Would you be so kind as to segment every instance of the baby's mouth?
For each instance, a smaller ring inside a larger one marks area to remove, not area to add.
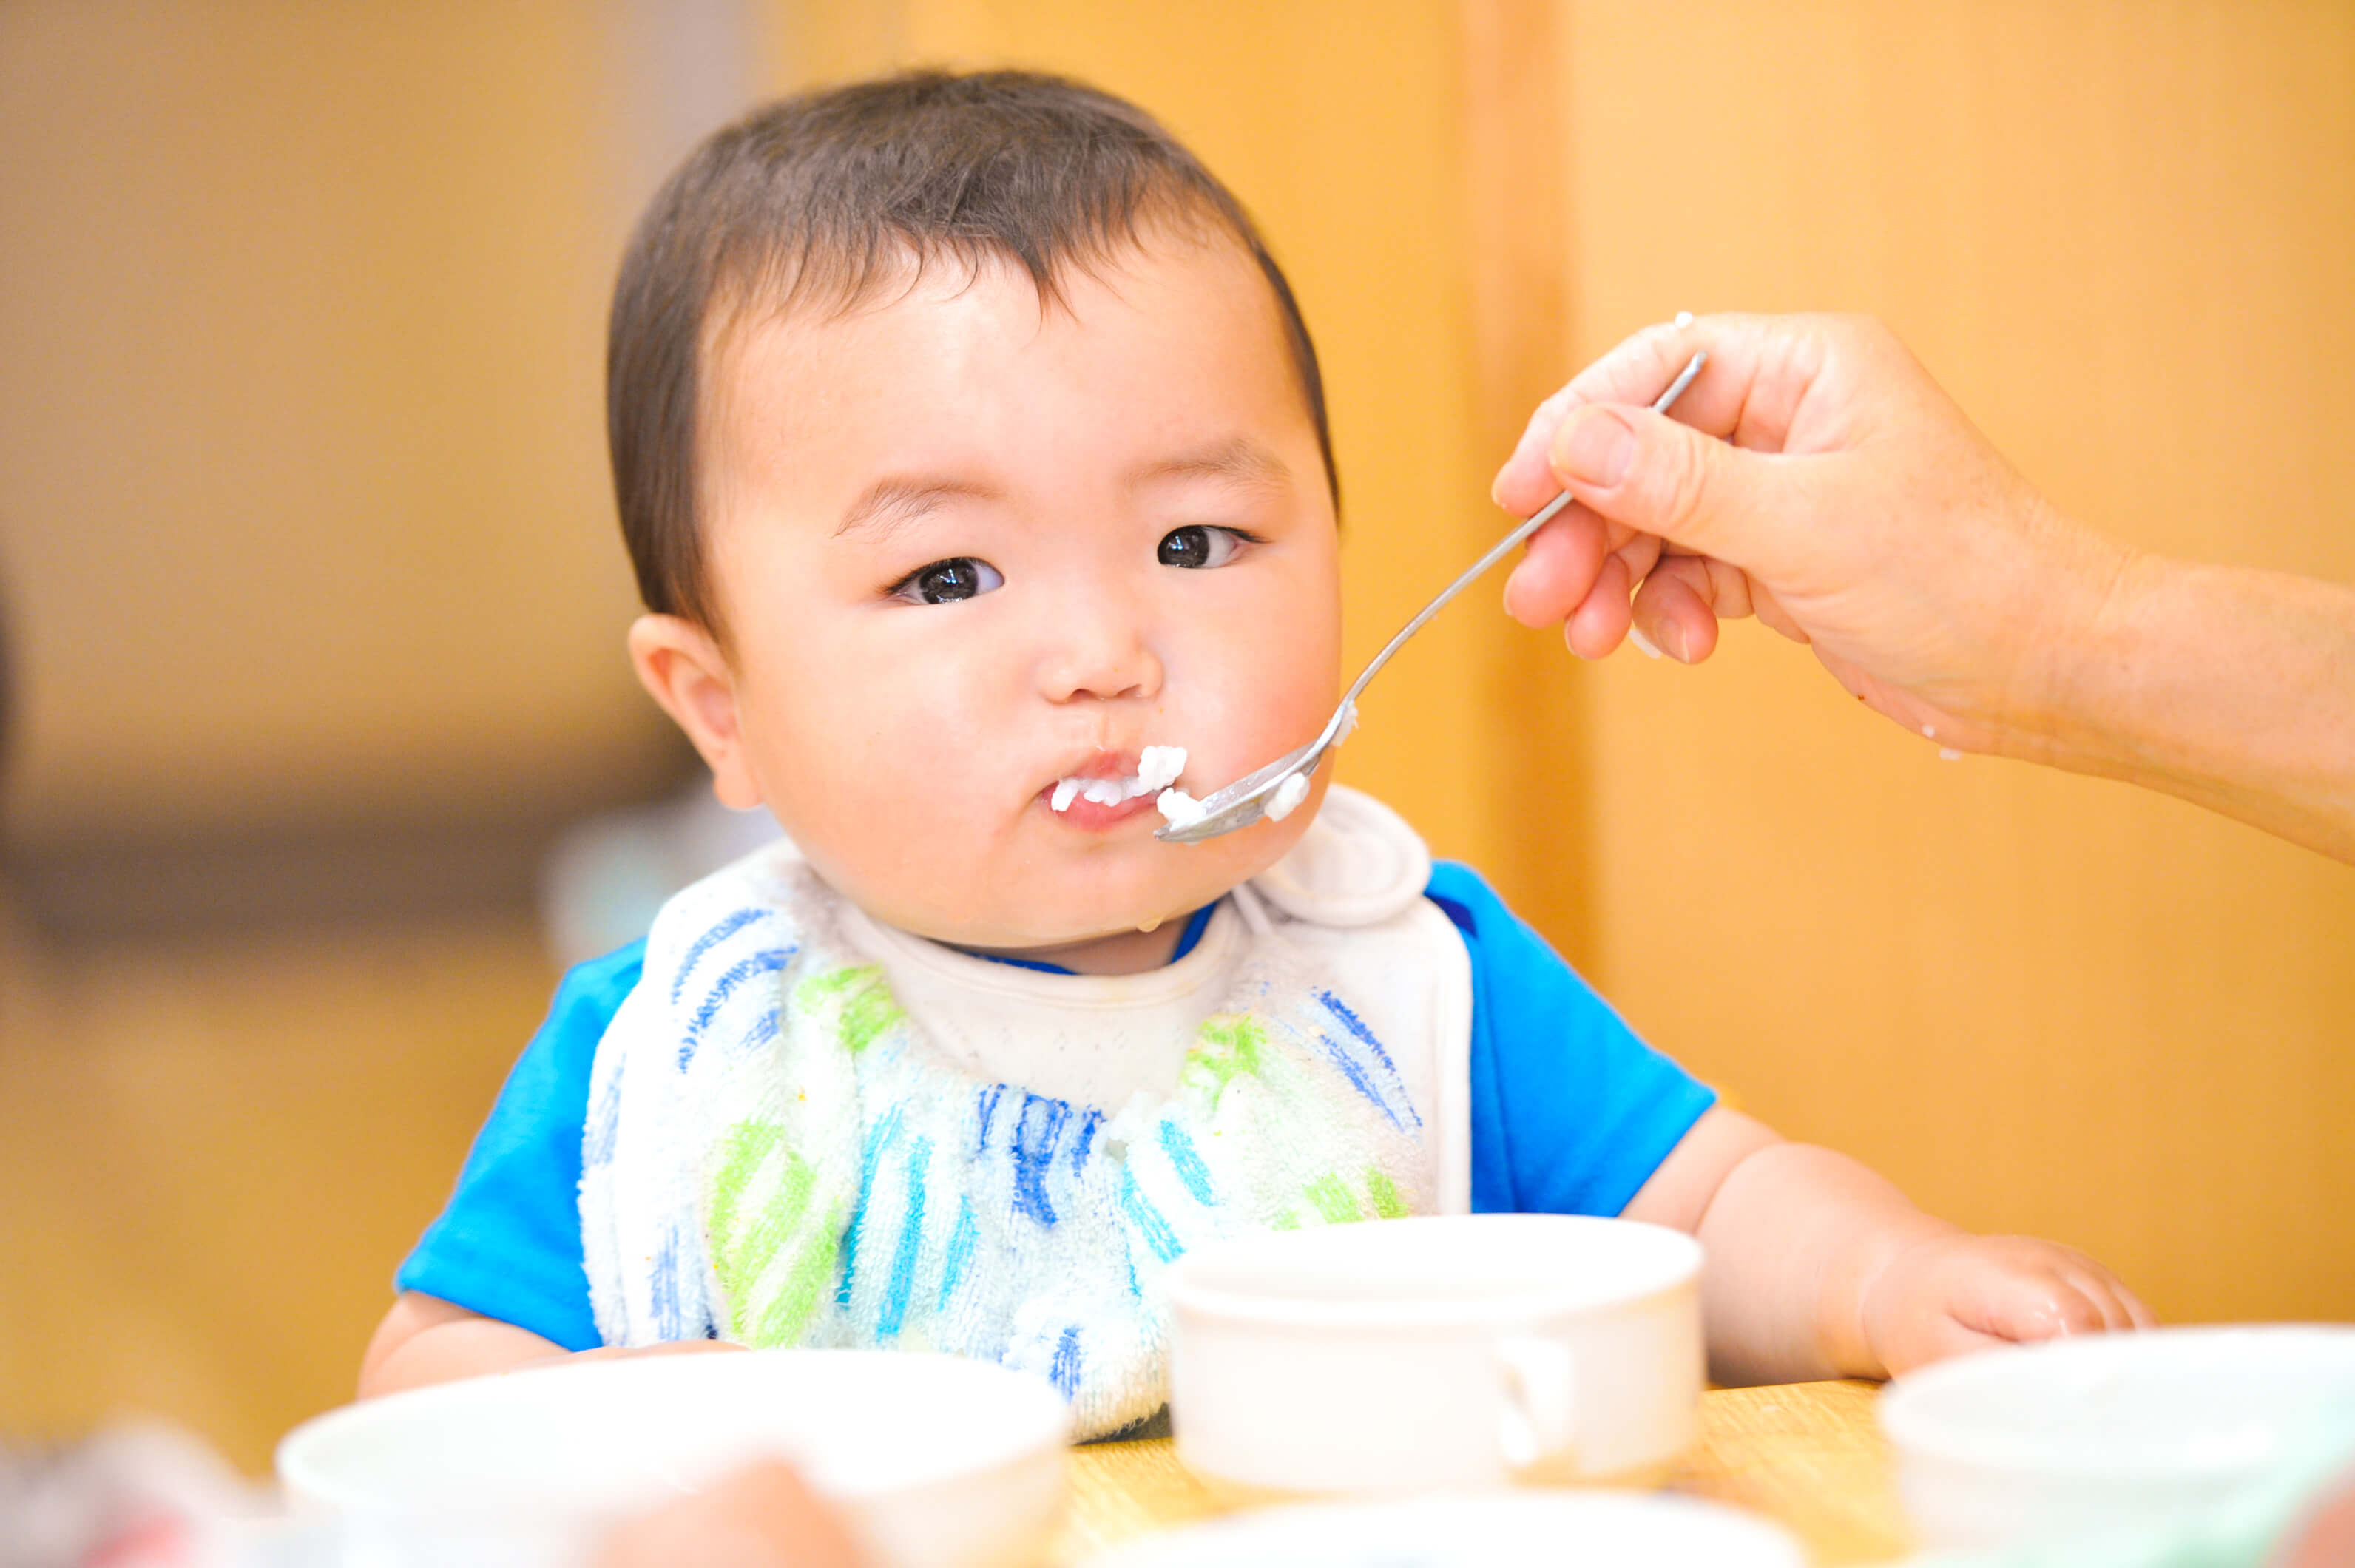
[[[1056,813],[1066,813],[1074,802],[1081,800],[1113,808],[1144,796],[1156,795],[1172,784],[1183,772],[1187,755],[1185,747],[1146,746],[1139,754],[1135,773],[1123,777],[1085,777],[1072,774],[1060,779],[1049,793],[1049,805]]]

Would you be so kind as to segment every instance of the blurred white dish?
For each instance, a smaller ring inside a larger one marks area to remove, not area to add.
[[[1934,1366],[1897,1380],[1880,1401],[1881,1420],[1895,1448],[1901,1492],[1923,1546],[1946,1548],[2001,1545],[2156,1521],[2200,1511],[2286,1461],[2355,1413],[2355,1327],[2279,1326],[2164,1329],[1997,1349]]]
[[[1719,1506],[1682,1498],[1598,1490],[1580,1493],[1511,1492],[1431,1497],[1387,1503],[1298,1506],[1249,1513],[1156,1537],[1092,1558],[1087,1568],[1800,1568],[1806,1559],[1795,1538],[1767,1521]]]
[[[1689,1235],[1654,1226],[1591,1218],[1499,1214],[1382,1221],[1256,1236],[1198,1250],[1171,1269],[1171,1408],[1178,1456],[1192,1472],[1225,1488],[1275,1494],[1427,1490],[1526,1482],[1656,1482],[1697,1435],[1704,1363],[1698,1285],[1701,1249]]]
[[[1028,1560],[1055,1524],[1064,1496],[1068,1407],[1046,1381],[983,1362],[914,1353],[799,1350],[665,1357],[565,1364],[426,1388],[333,1411],[293,1430],[278,1447],[278,1473],[295,1509],[336,1513],[365,1561],[527,1568],[584,1563],[595,1539],[615,1520],[708,1485],[754,1457],[780,1454],[799,1465],[815,1490],[842,1506],[881,1563],[896,1568],[975,1568]]]

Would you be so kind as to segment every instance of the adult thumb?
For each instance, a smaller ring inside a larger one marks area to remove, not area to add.
[[[1575,409],[1560,424],[1549,447],[1549,460],[1558,481],[1588,507],[1609,521],[1660,537],[1689,550],[1750,567],[1763,551],[1771,557],[1790,509],[1789,487],[1770,457],[1736,447],[1647,409],[1596,404]]]

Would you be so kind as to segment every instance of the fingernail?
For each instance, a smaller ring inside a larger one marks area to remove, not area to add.
[[[1628,633],[1629,639],[1648,657],[1657,660],[1663,656],[1661,649],[1653,644],[1637,626],[1631,624]]]
[[[1489,494],[1492,504],[1501,506],[1501,491],[1505,471],[1501,467],[1492,483]]]
[[[1556,438],[1550,454],[1556,472],[1567,479],[1603,488],[1615,487],[1625,476],[1632,464],[1636,445],[1635,432],[1619,416],[1604,409],[1581,411],[1571,418]]]
[[[1687,631],[1681,624],[1672,621],[1663,630],[1662,636],[1669,655],[1678,662],[1688,664],[1691,662]]]

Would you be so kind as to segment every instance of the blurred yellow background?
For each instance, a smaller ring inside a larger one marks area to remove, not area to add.
[[[131,1407],[188,1421],[252,1468],[288,1424],[344,1397],[396,1262],[434,1211],[552,979],[532,903],[534,869],[565,822],[677,787],[683,760],[628,678],[619,637],[633,601],[604,488],[600,415],[603,290],[634,208],[695,137],[765,94],[910,62],[1023,63],[1083,74],[1161,114],[1254,208],[1292,274],[1324,357],[1343,479],[1352,664],[1501,528],[1486,485],[1531,402],[1629,330],[1679,310],[1853,308],[1886,315],[2026,474],[2078,517],[2145,547],[2355,581],[2355,6],[2280,3],[1572,4],[1570,0],[601,0],[574,5],[19,2],[0,9],[0,592],[20,691],[0,825],[0,1431],[66,1432]],[[2355,1316],[2355,871],[2125,786],[1966,759],[1858,712],[1802,650],[1745,625],[1699,671],[1624,656],[1591,668],[1496,613],[1493,583],[1438,624],[1377,688],[1341,767],[1500,885],[1650,1038],[1785,1131],[1858,1153],[1956,1221],[2058,1236],[2102,1255],[2171,1318]]]

